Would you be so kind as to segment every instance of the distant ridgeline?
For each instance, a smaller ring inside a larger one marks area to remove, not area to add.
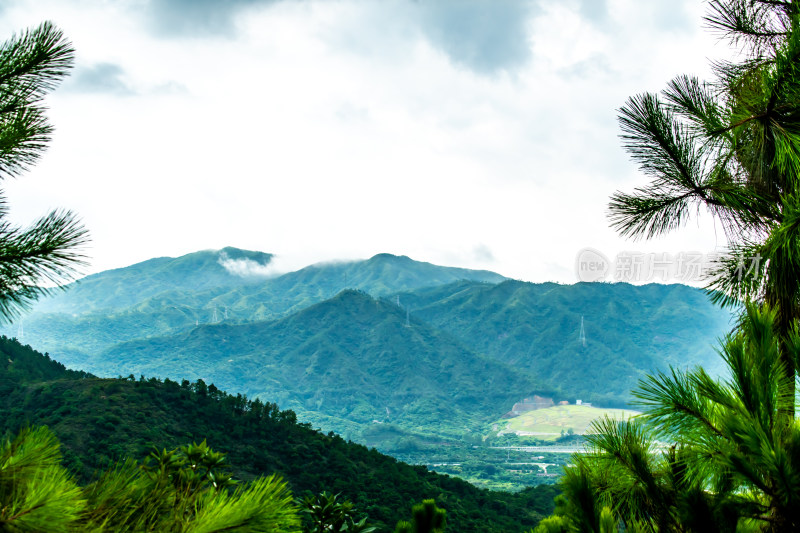
[[[225,452],[237,478],[246,481],[276,472],[288,481],[296,497],[327,491],[340,494],[354,503],[381,532],[390,532],[398,520],[405,518],[412,504],[434,497],[438,505],[447,510],[448,531],[513,533],[527,531],[552,510],[557,488],[546,486],[531,488],[516,494],[484,491],[464,481],[430,472],[421,466],[411,466],[330,433],[325,435],[297,422],[295,412],[280,409],[276,404],[223,393],[215,386],[199,380],[194,383],[140,378],[104,379],[65,369],[61,364],[14,341],[0,337],[0,434],[9,437],[27,425],[47,425],[62,443],[66,466],[85,481],[93,479],[98,469],[104,469],[127,456],[140,460],[155,449],[162,450],[204,440],[215,450]]]
[[[272,270],[272,255],[228,248],[218,251],[203,251],[177,258],[161,258],[89,276],[64,293],[41,303],[23,322],[6,328],[5,335],[24,335],[23,340],[69,366],[104,376],[132,374],[214,382],[218,387],[293,409],[303,420],[357,439],[363,425],[386,421],[420,433],[459,433],[500,417],[521,400],[535,395],[574,402],[576,398],[602,406],[623,406],[630,400],[629,391],[645,373],[668,366],[717,365],[712,343],[729,329],[730,314],[711,305],[703,291],[683,285],[567,284],[514,282],[492,272],[443,267],[383,253],[365,261],[318,264],[280,276]]]

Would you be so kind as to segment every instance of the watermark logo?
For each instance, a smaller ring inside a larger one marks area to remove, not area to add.
[[[592,248],[584,248],[577,254],[575,265],[576,276],[579,281],[589,282],[604,281],[607,277],[611,268],[611,263],[607,257],[601,252]]]
[[[705,253],[694,251],[672,254],[668,253],[620,252],[611,260],[601,252],[592,248],[584,248],[577,253],[575,264],[575,270],[578,281],[591,282],[601,281],[638,282],[666,282],[672,280],[684,283],[700,282],[705,280],[719,268],[720,253]],[[762,264],[762,256],[740,258],[734,273],[740,279],[757,275]]]

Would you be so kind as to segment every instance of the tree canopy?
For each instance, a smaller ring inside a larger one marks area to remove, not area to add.
[[[706,83],[688,75],[675,78],[660,95],[647,93],[631,97],[620,111],[623,144],[652,183],[631,193],[616,192],[610,203],[611,224],[623,235],[647,239],[683,226],[693,211],[704,205],[723,226],[730,246],[708,283],[713,301],[744,307],[738,326],[723,341],[719,350],[727,369],[727,377],[715,380],[702,368],[657,373],[642,380],[634,393],[645,413],[632,420],[603,420],[594,423],[587,454],[575,456],[561,483],[565,494],[557,500],[556,513],[539,524],[535,533],[559,532],[668,531],[703,532],[765,531],[786,532],[800,530],[800,428],[795,413],[800,334],[800,143],[800,4],[791,0],[712,0],[706,22],[739,49],[744,59],[738,63],[721,61],[714,64],[715,80]]]

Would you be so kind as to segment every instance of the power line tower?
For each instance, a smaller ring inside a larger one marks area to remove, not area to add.
[[[581,343],[583,347],[587,347],[587,344],[584,326],[584,318],[582,315],[581,319],[581,323],[579,335],[579,342]]]
[[[212,323],[217,323],[218,320],[217,309],[215,305],[213,311]]]

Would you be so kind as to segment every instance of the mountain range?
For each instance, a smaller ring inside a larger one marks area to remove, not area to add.
[[[272,271],[270,254],[228,248],[217,251],[203,251],[177,258],[161,258],[90,276],[37,306],[24,322],[24,340],[69,366],[105,376],[138,375],[205,380],[231,392],[239,392],[296,410],[300,418],[357,438],[360,426],[384,422],[427,434],[479,429],[481,423],[498,418],[515,402],[531,394],[621,406],[630,402],[629,391],[645,373],[668,366],[717,365],[713,342],[730,328],[731,314],[710,304],[702,290],[679,285],[580,283],[573,285],[520,282],[492,272],[443,267],[383,253],[368,260],[319,264],[279,276]],[[3,333],[13,336],[14,325]],[[583,323],[585,339],[578,335]]]

